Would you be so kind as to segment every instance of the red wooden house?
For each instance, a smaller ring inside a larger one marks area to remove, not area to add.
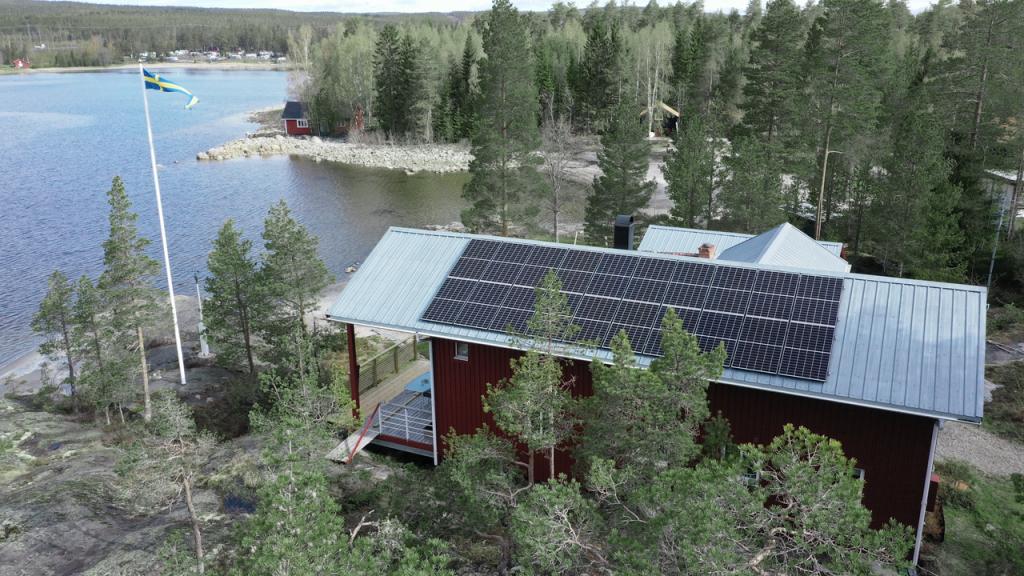
[[[285,132],[289,135],[295,136],[306,135],[311,135],[313,132],[309,121],[306,103],[295,101],[288,101],[282,113],[282,121],[284,125]]]
[[[30,63],[28,60],[20,59],[16,59],[12,61],[12,67],[16,69],[25,69],[30,68]]]
[[[916,562],[931,478],[936,434],[944,419],[979,423],[982,415],[986,291],[977,287],[851,274],[838,245],[816,242],[787,224],[755,237],[662,227],[649,229],[637,252],[432,231],[390,228],[329,311],[329,319],[348,324],[350,350],[354,342],[354,325],[412,333],[430,340],[430,362],[421,387],[405,389],[393,399],[362,406],[367,425],[341,448],[350,455],[370,441],[440,459],[445,454],[441,437],[450,430],[466,435],[491,422],[481,405],[486,385],[510,376],[509,360],[521,352],[524,342],[508,337],[507,326],[522,330],[531,311],[534,287],[549,268],[559,272],[583,340],[599,343],[597,349],[566,342],[561,349],[578,395],[591,393],[589,362],[611,360],[607,341],[622,329],[628,333],[641,368],[660,355],[660,318],[671,306],[706,350],[723,343],[730,354],[723,375],[710,386],[711,412],[720,411],[729,419],[736,442],[768,443],[789,422],[839,440],[865,480],[864,499],[877,527],[892,518],[917,530]],[[352,395],[360,402],[357,359],[352,356]],[[571,463],[567,453],[556,456],[556,470],[568,473]],[[536,477],[546,478],[548,464],[538,455]]]

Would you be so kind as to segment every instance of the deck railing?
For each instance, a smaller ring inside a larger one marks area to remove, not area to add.
[[[408,338],[391,346],[361,365],[359,369],[359,390],[361,394],[373,388],[390,377],[398,374],[410,363],[414,362],[420,358],[418,350],[418,340],[414,334]]]
[[[411,400],[403,394],[394,401],[380,404],[377,423],[379,433],[383,436],[388,436],[422,444],[433,445],[433,424],[428,399],[417,393]]]

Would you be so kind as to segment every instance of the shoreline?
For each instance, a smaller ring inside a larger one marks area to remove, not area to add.
[[[250,70],[281,71],[286,72],[293,69],[290,63],[280,64],[264,62],[246,62],[228,61],[226,62],[165,62],[143,63],[147,68],[156,69],[197,69],[220,70]],[[131,70],[137,69],[139,63],[135,62],[101,66],[56,67],[15,69],[11,68],[0,68],[0,75],[34,74],[53,73],[74,73]]]

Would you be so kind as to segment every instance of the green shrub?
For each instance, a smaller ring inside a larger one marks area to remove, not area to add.
[[[972,465],[962,461],[952,460],[936,463],[935,468],[942,480],[940,487],[939,495],[944,505],[956,507],[971,511],[975,507],[974,488],[977,478]]]
[[[1015,362],[998,366],[990,367],[986,372],[987,378],[1000,386],[993,391],[992,401],[986,404],[985,411],[984,425],[989,429],[999,435],[1018,442],[1024,442],[1024,362]]]

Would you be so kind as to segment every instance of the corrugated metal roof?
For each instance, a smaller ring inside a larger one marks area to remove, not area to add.
[[[830,370],[825,383],[729,368],[719,380],[725,383],[933,417],[980,421],[983,407],[986,289],[979,287],[814,270],[815,274],[842,277],[844,285],[832,349]],[[512,348],[521,346],[505,334],[420,321],[420,316],[469,241],[476,238],[545,245],[549,243],[444,232],[390,228],[329,310],[333,320],[420,333],[426,335]],[[608,350],[566,351],[566,356],[610,361]],[[798,269],[714,260],[714,265],[794,271]],[[639,365],[648,365],[651,357],[637,356]],[[607,248],[577,247],[586,250],[612,252]],[[682,259],[686,257],[649,255],[653,257]]]
[[[837,256],[789,223],[783,223],[773,229],[734,245],[720,252],[717,259],[724,260],[810,269],[843,272],[850,271],[850,266],[846,261]]]
[[[696,253],[700,245],[706,242],[714,244],[719,254],[735,245],[750,239],[754,235],[737,233],[698,229],[681,228],[656,225],[651,225],[647,229],[638,247],[638,251],[670,254],[675,253]],[[818,243],[836,257],[841,257],[843,244],[838,242],[817,241]]]

